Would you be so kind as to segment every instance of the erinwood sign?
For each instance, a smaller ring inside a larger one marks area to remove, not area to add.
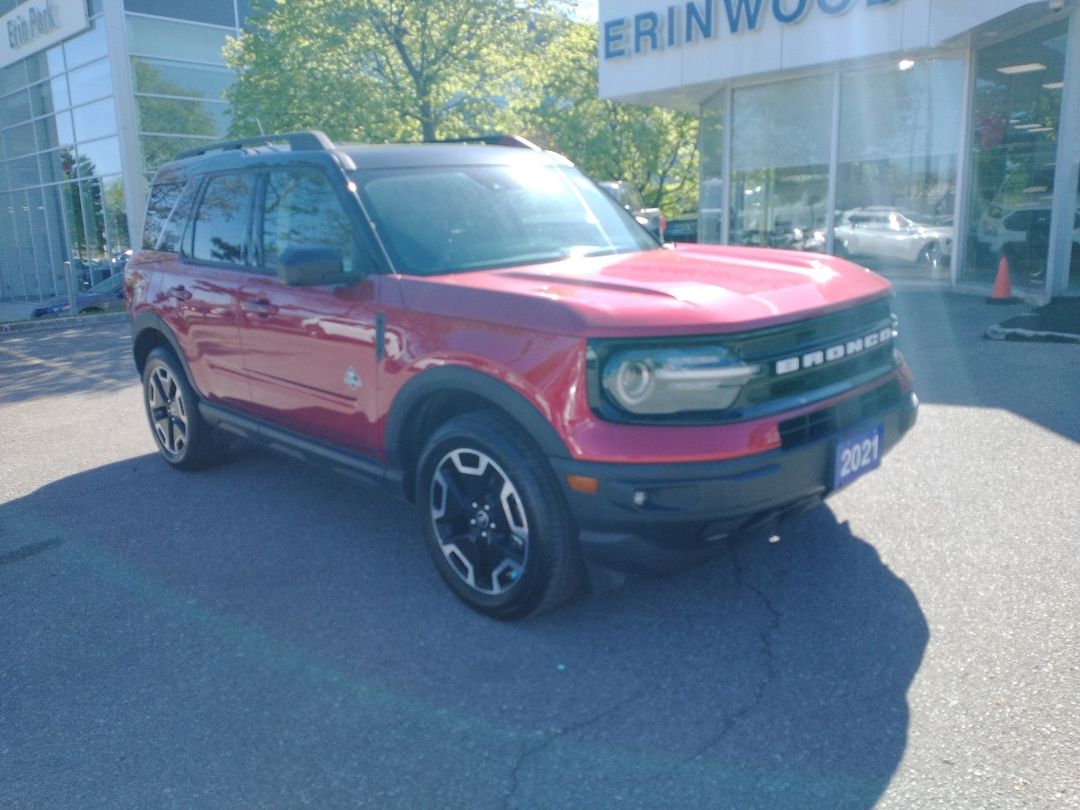
[[[0,67],[4,67],[63,40],[89,27],[86,0],[31,0],[18,6],[14,10],[0,18]]]
[[[696,42],[713,40],[723,33],[734,35],[756,31],[766,26],[767,18],[775,25],[790,26],[800,22],[813,12],[829,17],[840,17],[858,6],[882,7],[895,5],[899,0],[688,0],[668,5],[664,8],[606,19],[602,23],[601,55],[607,60],[678,47]]]

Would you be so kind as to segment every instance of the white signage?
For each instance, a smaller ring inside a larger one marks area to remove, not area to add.
[[[86,0],[30,0],[18,6],[14,10],[0,18],[0,67],[4,67],[57,43],[89,27]]]

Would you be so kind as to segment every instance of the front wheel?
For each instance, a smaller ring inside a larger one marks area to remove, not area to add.
[[[583,584],[583,567],[571,518],[545,458],[511,421],[496,412],[478,412],[454,418],[435,431],[422,453],[417,474],[417,499],[422,509],[425,537],[439,573],[458,597],[475,610],[495,618],[509,620],[552,609],[576,594]]]
[[[917,258],[918,262],[928,266],[933,270],[938,270],[942,265],[944,256],[940,245],[936,242],[932,242],[923,247]]]

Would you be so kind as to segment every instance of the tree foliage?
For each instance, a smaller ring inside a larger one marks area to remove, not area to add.
[[[647,204],[673,214],[696,209],[698,183],[697,116],[671,110],[642,107],[599,98],[597,27],[564,19],[552,21],[551,39],[538,68],[532,75],[529,95],[536,100],[527,116],[537,141],[569,156],[595,179],[618,179],[631,181],[640,189]]]
[[[697,191],[696,119],[689,115],[604,101],[598,99],[596,26],[572,21],[568,0],[285,0],[255,0],[246,31],[226,46],[226,57],[240,76],[228,93],[234,112],[233,135],[312,128],[324,130],[335,140],[372,142],[445,139],[494,132],[518,132],[564,154],[597,179],[623,179],[636,183],[649,203],[672,213],[693,208]]]
[[[262,0],[248,23],[248,30],[226,47],[226,57],[241,75],[228,96],[235,107],[235,131],[245,133],[317,126],[333,137],[378,141],[445,138],[498,129],[513,123],[509,99],[516,94],[524,70],[534,57],[539,45],[529,36],[530,22],[540,7],[540,0],[333,0],[305,0],[301,2]]]

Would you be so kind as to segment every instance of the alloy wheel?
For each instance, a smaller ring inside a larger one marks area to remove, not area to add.
[[[182,454],[187,445],[189,424],[186,404],[183,392],[174,376],[166,366],[158,365],[150,374],[146,387],[147,403],[155,436],[163,449],[171,455],[178,456]]]
[[[473,449],[459,448],[447,452],[438,463],[431,478],[429,497],[430,516],[439,547],[450,568],[467,586],[484,595],[499,596],[514,588],[523,576],[529,557],[529,529],[522,499],[516,487],[496,461],[484,452]]]

